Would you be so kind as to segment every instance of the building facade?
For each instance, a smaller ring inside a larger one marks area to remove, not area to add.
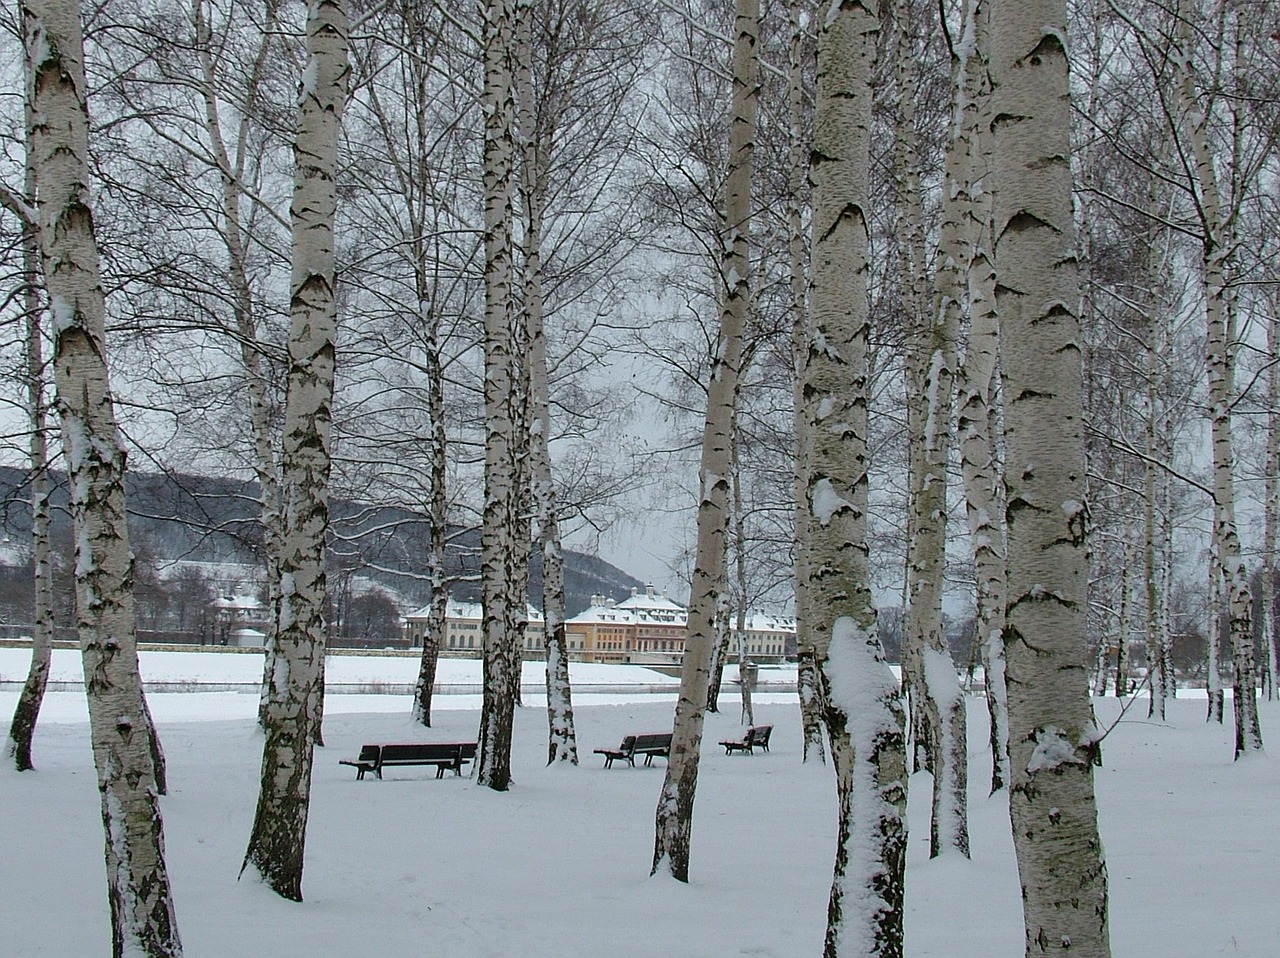
[[[649,585],[643,590],[633,589],[630,597],[620,602],[601,595],[594,595],[588,608],[565,622],[567,649],[571,660],[598,663],[658,665],[677,665],[682,661],[687,631],[687,610]],[[748,615],[744,635],[747,654],[755,662],[775,664],[794,656],[796,628],[793,618],[755,613]],[[442,654],[479,657],[482,646],[482,605],[450,599],[446,611],[446,636]],[[545,623],[541,612],[530,606],[522,651],[527,659],[539,658],[544,654]],[[405,635],[410,648],[422,648],[429,610],[426,606],[405,616]],[[740,646],[735,636],[730,643],[730,657],[736,661]]]

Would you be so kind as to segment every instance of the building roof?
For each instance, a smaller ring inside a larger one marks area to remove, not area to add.
[[[446,619],[457,620],[474,620],[479,621],[483,619],[483,607],[481,603],[457,600],[450,597],[446,606]],[[405,620],[426,620],[430,613],[430,606],[424,606],[404,615]],[[532,623],[543,623],[544,619],[542,612],[531,605],[527,605],[527,613],[528,621]]]

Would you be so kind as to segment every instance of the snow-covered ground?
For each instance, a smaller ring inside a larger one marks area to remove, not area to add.
[[[545,768],[546,715],[528,696],[515,721],[513,788],[503,795],[420,767],[389,771],[385,780],[358,781],[337,759],[354,756],[364,741],[474,739],[477,696],[439,696],[435,727],[426,731],[410,724],[407,695],[336,695],[327,699],[326,747],[317,751],[302,905],[284,902],[253,881],[236,881],[256,799],[261,740],[253,724],[256,696],[237,692],[160,693],[149,696],[169,760],[171,792],[163,801],[169,867],[181,933],[189,956],[456,958],[652,958],[796,957],[820,955],[834,842],[835,792],[829,767],[799,764],[799,714],[792,695],[757,695],[757,722],[775,725],[771,754],[725,756],[714,742],[741,734],[736,698],[708,718],[695,815],[690,886],[648,877],[661,767],[603,769],[592,748],[615,746],[624,734],[670,728],[675,693],[584,696],[575,709],[582,766]],[[1110,875],[1113,953],[1134,958],[1280,955],[1280,916],[1273,904],[1280,877],[1280,767],[1268,756],[1232,763],[1230,727],[1205,724],[1203,697],[1172,702],[1167,724],[1146,720],[1144,702],[1131,709],[1107,737],[1096,783]],[[81,693],[50,692],[35,741],[35,773],[0,772],[0,955],[83,956],[109,952],[101,822]],[[919,774],[911,782],[911,833],[908,878],[907,953],[911,958],[1016,956],[1023,953],[1019,891],[1004,801],[986,797],[985,707],[970,699],[972,860],[927,860],[929,779]],[[148,674],[209,682],[242,680],[226,671],[260,666],[257,656],[186,653],[174,665],[143,662]],[[12,681],[25,672],[25,653],[0,649],[0,677]],[[640,670],[596,666],[581,673],[615,687]],[[1263,736],[1280,726],[1280,704],[1262,702]],[[1109,698],[1096,703],[1104,727],[1116,720],[1120,705]],[[7,723],[18,693],[10,685],[0,692],[0,716]],[[395,668],[366,662],[351,669]]]

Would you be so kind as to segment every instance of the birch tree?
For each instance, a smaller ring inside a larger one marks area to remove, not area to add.
[[[875,9],[858,1],[833,4],[819,34],[816,115],[810,165],[813,205],[810,323],[804,389],[807,461],[807,608],[839,797],[839,827],[824,949],[826,958],[857,955],[901,956],[903,952],[903,901],[906,842],[906,793],[905,718],[898,686],[884,661],[871,602],[867,533],[867,471],[869,310],[867,297],[868,203],[872,78],[879,24]]]
[[[349,76],[347,11],[344,0],[309,0],[307,15],[307,64],[299,91],[295,159],[288,385],[282,451],[282,497],[285,509],[281,562],[281,586],[274,641],[277,674],[271,683],[258,803],[242,871],[250,867],[269,887],[286,899],[300,901],[314,743],[318,730],[324,674],[326,580],[324,554],[329,521],[328,490],[331,465],[330,434],[335,365],[336,309],[333,229],[336,199],[335,180],[339,138]]]
[[[53,334],[57,408],[61,419],[76,548],[76,604],[92,745],[101,799],[113,955],[179,956],[182,952],[164,857],[164,842],[150,724],[138,669],[132,582],[133,564],[126,527],[124,481],[125,458],[118,431],[107,366],[105,306],[89,188],[88,117],[82,31],[77,4],[57,0],[28,0],[21,7],[27,64],[28,141],[40,219],[41,255]]]
[[[491,0],[482,7],[484,83],[481,108],[485,118],[484,153],[485,308],[484,319],[485,485],[482,525],[483,647],[483,695],[476,780],[495,791],[505,791],[511,782],[510,755],[519,639],[514,628],[516,596],[513,589],[515,553],[524,543],[516,543],[517,474],[511,452],[516,441],[513,401],[518,385],[514,337],[513,197],[516,142],[515,94],[513,67],[517,18],[528,14],[524,0]]]
[[[1066,6],[1064,0],[993,1],[991,58],[994,207],[993,225],[1005,421],[1008,557],[1006,642],[1012,774],[1010,809],[1023,896],[1027,956],[1058,948],[1094,958],[1110,956],[1106,870],[1098,835],[1092,771],[1100,736],[1089,704],[1085,614],[1087,509],[1084,502],[1079,285],[1071,204]]]
[[[1233,706],[1235,721],[1235,756],[1263,749],[1257,710],[1251,594],[1236,522],[1232,407],[1234,403],[1236,332],[1228,302],[1230,294],[1227,273],[1231,242],[1230,228],[1223,215],[1220,187],[1207,133],[1208,114],[1197,95],[1190,60],[1195,27],[1193,5],[1187,0],[1179,0],[1177,29],[1172,50],[1179,99],[1182,106],[1195,167],[1197,207],[1203,239],[1201,260],[1207,328],[1205,341],[1213,458],[1213,533],[1227,597],[1227,608],[1234,659]]]
[[[947,523],[947,485],[960,319],[966,300],[964,261],[968,258],[972,175],[966,106],[973,94],[966,84],[967,57],[964,44],[973,42],[971,28],[966,27],[967,34],[952,52],[952,105],[943,182],[942,219],[934,267],[935,303],[918,338],[923,379],[917,414],[919,452],[910,499],[906,618],[907,640],[921,660],[912,708],[921,707],[928,718],[916,726],[923,732],[933,778],[933,794],[930,849],[933,857],[951,847],[968,856],[966,705],[943,629],[942,601]]]
[[[220,180],[221,234],[227,253],[227,278],[230,283],[235,330],[248,388],[248,416],[253,470],[258,486],[268,606],[273,612],[280,608],[282,523],[275,440],[272,425],[273,400],[269,370],[263,357],[257,309],[250,279],[248,248],[250,240],[245,228],[243,211],[255,113],[269,59],[278,15],[278,0],[267,0],[262,34],[245,86],[245,99],[239,107],[234,139],[229,147],[223,132],[224,120],[218,90],[218,76],[209,11],[202,0],[194,0],[192,10],[200,72],[199,86],[204,105],[204,128]],[[272,697],[282,693],[271,685],[281,673],[276,667],[275,629],[273,625],[265,651],[259,722],[265,729]]]
[[[742,360],[742,339],[750,303],[749,239],[758,90],[759,3],[755,0],[735,0],[732,98],[725,200],[725,234],[723,250],[723,301],[719,333],[710,371],[699,477],[698,535],[680,688],[675,716],[671,751],[655,817],[655,845],[651,873],[664,872],[677,880],[688,882],[691,825],[716,617],[728,609],[724,583],[732,434]]]
[[[1275,632],[1275,592],[1277,529],[1280,524],[1280,483],[1276,480],[1280,469],[1280,302],[1273,298],[1270,305],[1266,334],[1268,370],[1266,438],[1264,465],[1264,513],[1260,599],[1261,615],[1260,635],[1264,644],[1264,658],[1270,680],[1267,692],[1269,700],[1276,697],[1275,684],[1280,673]]]
[[[803,760],[826,761],[820,687],[808,623],[806,555],[807,515],[807,430],[804,401],[804,373],[809,337],[806,298],[808,250],[804,228],[806,149],[809,141],[803,67],[807,35],[810,29],[808,2],[790,0],[788,7],[789,38],[787,84],[788,136],[788,163],[787,204],[789,307],[791,315],[792,403],[795,442],[794,453],[795,602],[797,638],[797,688],[801,709],[803,733]]]
[[[30,476],[32,526],[33,618],[32,653],[28,674],[18,698],[4,750],[19,772],[33,769],[32,742],[46,687],[52,656],[53,618],[53,589],[50,540],[50,511],[47,436],[48,424],[40,278],[40,222],[35,203],[35,167],[29,154],[25,166],[25,188],[23,197],[0,196],[21,222],[21,299],[24,317],[25,377],[28,423],[31,431],[28,444]],[[26,126],[33,127],[28,100]]]
[[[962,209],[967,250],[963,260],[969,321],[964,357],[957,378],[957,430],[969,536],[975,571],[976,629],[974,641],[978,644],[984,669],[989,719],[989,742],[993,758],[991,788],[992,794],[1009,784],[1007,689],[1005,678],[1003,631],[1004,616],[1005,542],[998,449],[998,322],[995,297],[996,278],[991,252],[990,131],[986,119],[989,114],[989,0],[973,0],[964,6],[959,45],[956,51],[962,78],[956,85],[962,108],[958,124],[969,156],[968,177],[969,202]]]

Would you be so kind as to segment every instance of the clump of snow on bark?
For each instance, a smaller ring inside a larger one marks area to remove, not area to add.
[[[928,693],[936,703],[940,725],[940,737],[944,752],[950,750],[957,736],[963,734],[963,729],[957,730],[955,726],[964,722],[963,693],[950,653],[944,650],[926,647],[922,653],[924,675]],[[957,775],[956,756],[953,752],[939,757],[940,768],[935,771],[942,776],[937,791],[945,798],[935,804],[935,813],[938,817],[939,853],[954,849],[966,826],[963,813],[954,800],[957,789]]]
[[[717,485],[723,481],[723,477],[713,472],[708,471],[704,476],[701,499],[702,503],[711,501],[713,491]]]
[[[835,22],[842,7],[842,0],[832,0],[829,4],[824,24],[824,29],[830,29]]]
[[[818,330],[815,330],[811,338],[811,349],[816,353],[824,355],[837,362],[841,361],[840,355],[836,348],[830,345],[827,340],[825,334]]]
[[[1056,726],[1047,726],[1036,731],[1034,738],[1036,745],[1026,767],[1027,771],[1033,774],[1040,771],[1057,769],[1064,765],[1073,764],[1082,766],[1087,764],[1077,755],[1077,747],[1066,737],[1068,733]]]
[[[297,592],[295,576],[292,572],[285,572],[281,574],[280,585],[280,597],[278,630],[282,633],[292,628],[294,621],[293,599]]]
[[[905,789],[905,782],[878,784],[876,759],[884,734],[902,734],[901,715],[892,709],[900,694],[898,681],[881,656],[876,632],[860,627],[852,617],[844,616],[833,623],[831,643],[824,669],[827,677],[831,703],[845,713],[854,760],[851,771],[848,859],[844,875],[834,883],[841,893],[843,917],[839,950],[841,954],[875,954],[875,932],[890,906],[875,890],[873,884],[885,871],[883,855],[885,833],[907,828],[898,808],[884,797],[887,792]]]
[[[828,526],[835,513],[844,508],[852,508],[852,504],[839,495],[828,477],[817,480],[813,485],[810,496],[812,515],[817,519],[823,527]]]
[[[49,309],[52,322],[52,329],[55,336],[71,328],[76,325],[76,312],[72,303],[62,295],[56,294],[50,294]]]
[[[948,652],[934,648],[924,648],[923,653],[923,662],[925,678],[931,693],[935,700],[940,711],[948,715],[962,693],[952,660]]]
[[[302,105],[307,99],[315,96],[318,76],[317,58],[313,55],[308,58],[301,80],[298,98],[298,105]]]

